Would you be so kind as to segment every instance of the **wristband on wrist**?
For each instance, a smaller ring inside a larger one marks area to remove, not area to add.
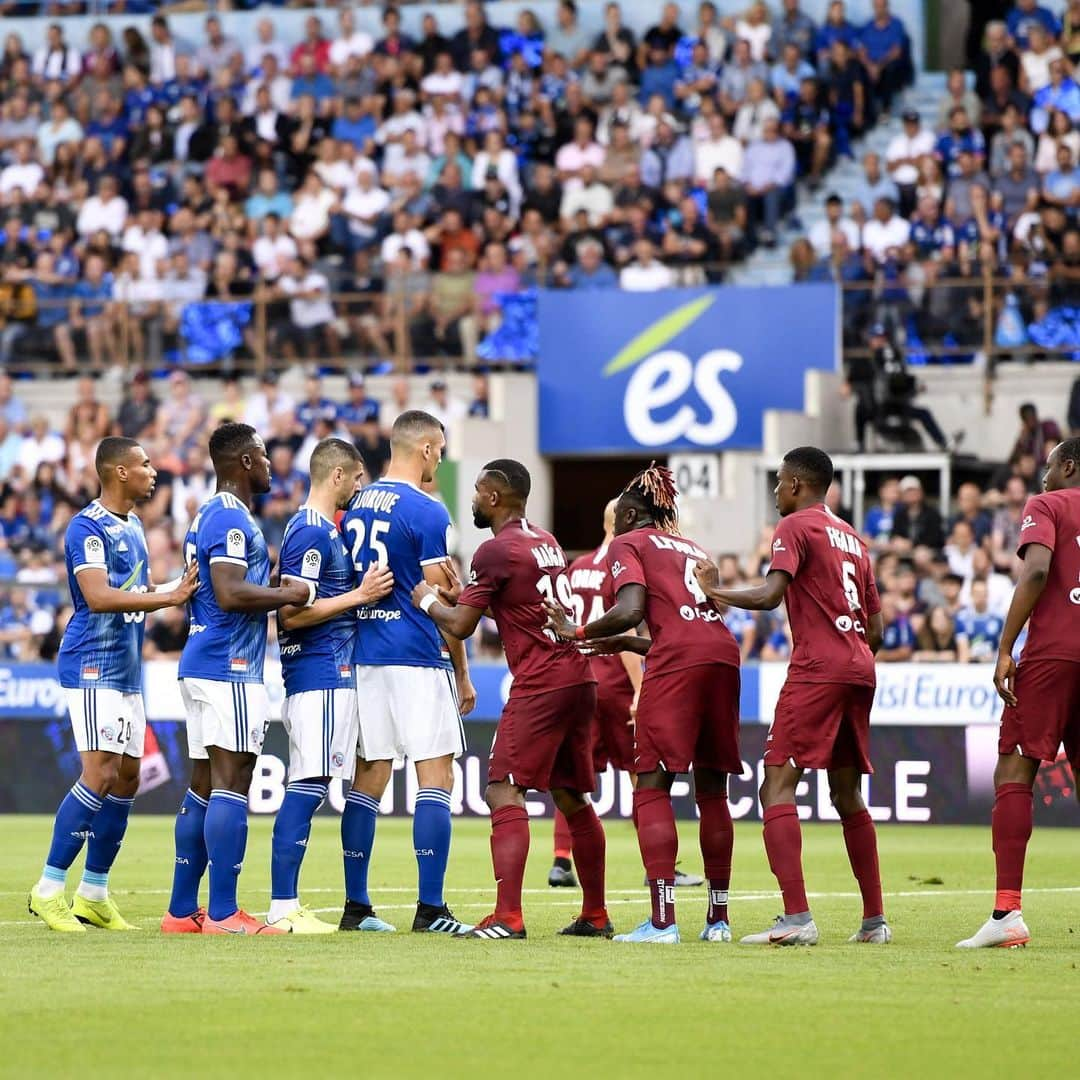
[[[429,612],[431,607],[439,600],[435,593],[427,593],[422,599],[419,604],[420,610],[426,614]]]
[[[287,578],[288,580],[300,582],[307,586],[309,595],[307,600],[302,606],[308,608],[312,607],[316,600],[317,596],[317,582],[294,575],[283,575],[283,580]]]
[[[584,625],[576,627],[574,636],[576,640],[581,641],[585,641],[586,639]]]

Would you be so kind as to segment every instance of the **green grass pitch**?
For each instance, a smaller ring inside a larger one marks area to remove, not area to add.
[[[992,866],[988,829],[887,826],[878,830],[888,915],[896,940],[886,948],[847,945],[861,913],[838,825],[804,827],[804,861],[822,943],[814,949],[770,949],[699,943],[704,890],[679,890],[680,947],[654,947],[559,939],[553,934],[574,915],[577,893],[546,888],[551,822],[535,822],[525,901],[529,941],[502,943],[374,934],[258,939],[163,937],[156,930],[170,881],[172,819],[134,815],[111,885],[124,914],[145,928],[137,934],[52,935],[26,913],[25,894],[39,871],[52,823],[44,817],[0,817],[0,1077],[315,1077],[337,1072],[359,1077],[607,1076],[829,1076],[978,1077],[1069,1074],[1076,1061],[1071,1045],[1080,953],[1080,855],[1073,832],[1042,830],[1031,844],[1025,912],[1035,938],[1028,949],[957,953],[953,943],[977,929],[991,905]],[[379,912],[402,928],[410,926],[415,872],[407,820],[382,819],[372,867],[372,893]],[[447,897],[459,917],[480,918],[493,900],[486,820],[456,821]],[[736,935],[764,927],[779,909],[756,824],[738,826],[731,912]],[[645,915],[647,903],[632,827],[620,821],[608,826],[611,911],[617,929],[628,929]],[[304,900],[334,920],[342,897],[336,819],[318,819],[301,879]],[[271,820],[253,817],[240,899],[254,913],[267,908]],[[684,867],[700,869],[692,823],[683,825]]]

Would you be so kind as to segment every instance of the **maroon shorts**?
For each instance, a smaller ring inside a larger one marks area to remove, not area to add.
[[[790,761],[800,768],[833,769],[855,767],[862,773],[873,773],[869,752],[870,715],[875,693],[873,686],[855,684],[794,682],[789,680],[784,685],[777,701],[773,723],[766,741],[764,764],[771,767]]]
[[[687,773],[693,766],[737,774],[743,769],[739,749],[739,713],[740,673],[737,667],[718,663],[697,666],[668,673],[647,669],[642,685],[636,717],[635,738],[635,773],[649,773],[659,768],[671,773]]]
[[[1019,704],[1004,709],[1000,727],[999,754],[1008,755],[1018,751],[1024,756],[1045,761],[1055,761],[1060,746],[1064,744],[1065,753],[1075,772],[1080,764],[1080,661],[1024,659],[1018,664],[1015,681],[1015,693]]]
[[[613,686],[599,685],[593,735],[593,766],[596,773],[604,772],[610,763],[616,770],[634,772],[634,729],[631,723],[630,710],[633,700],[633,688],[627,679],[624,686]]]
[[[516,698],[512,694],[504,708],[491,749],[488,772],[488,782],[508,781],[519,787],[545,791],[555,788],[564,788],[583,793],[591,792],[595,785],[591,751],[593,718],[596,710],[596,684],[586,683],[556,689],[545,693]]]

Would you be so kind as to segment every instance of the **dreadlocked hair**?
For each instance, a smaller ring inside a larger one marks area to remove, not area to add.
[[[657,528],[675,535],[679,534],[677,499],[678,492],[672,471],[668,468],[657,464],[653,460],[648,468],[637,474],[624,489],[624,494],[633,496],[650,515]]]

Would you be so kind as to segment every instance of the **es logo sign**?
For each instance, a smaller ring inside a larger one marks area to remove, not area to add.
[[[836,292],[833,285],[802,285],[790,288],[718,288],[637,293],[610,290],[540,293],[540,451],[554,454],[632,452],[643,449],[755,449],[761,446],[763,412],[770,408],[803,410],[804,373],[812,367],[835,369],[837,338]]]
[[[719,378],[723,372],[738,372],[743,364],[742,355],[730,349],[711,349],[695,360],[678,350],[661,348],[695,322],[715,302],[715,296],[707,296],[681,306],[640,333],[614,357],[603,370],[606,377],[637,365],[627,384],[623,401],[623,415],[627,431],[642,446],[653,447],[672,444],[684,439],[698,446],[714,446],[727,440],[736,429],[738,418],[735,402]],[[692,388],[707,410],[703,416],[686,399]],[[663,413],[676,405],[675,412]]]

